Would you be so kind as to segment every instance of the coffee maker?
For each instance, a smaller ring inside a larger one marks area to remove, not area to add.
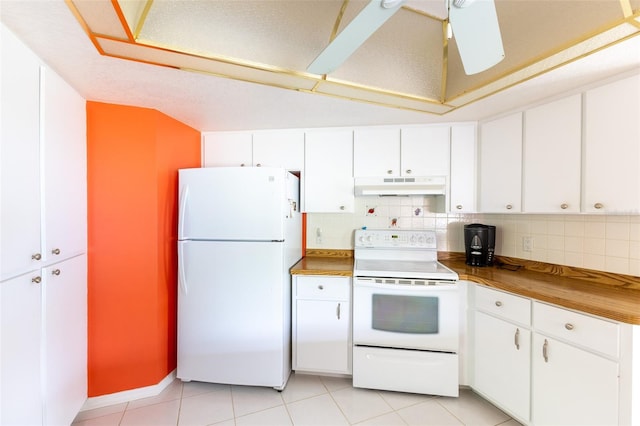
[[[473,223],[475,224],[469,224],[464,226],[464,234],[466,261],[466,265],[477,266],[492,266],[493,264],[495,245],[495,238],[496,226]]]

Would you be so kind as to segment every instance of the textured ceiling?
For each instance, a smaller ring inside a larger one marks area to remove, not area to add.
[[[154,108],[202,131],[323,127],[399,124],[423,124],[482,120],[582,90],[628,72],[640,72],[640,37],[633,37],[547,71],[544,67],[532,79],[518,71],[508,87],[501,78],[453,100],[463,105],[445,114],[426,114],[417,110],[387,106],[381,102],[354,102],[343,94],[350,87],[340,83],[332,86],[344,96],[318,96],[307,90],[284,90],[277,84],[254,84],[251,79],[209,72],[187,72],[176,66],[159,66],[138,60],[125,60],[100,50],[100,43],[126,46],[137,53],[152,50],[125,40],[129,37],[110,1],[82,1],[83,13],[75,16],[72,9],[64,0],[0,0],[0,21],[13,33],[88,100]],[[442,17],[446,12],[441,1],[408,0],[405,8],[420,6],[430,15]],[[244,72],[247,77],[255,77],[250,67],[225,64],[221,61],[192,57],[196,65],[208,64],[210,68],[226,66],[228,70]],[[277,80],[281,75],[262,64],[257,64],[260,75]],[[296,81],[315,83],[319,77],[301,72],[292,74]],[[90,29],[82,26],[82,17],[93,11],[99,16]],[[394,65],[385,62],[374,67],[392,70]],[[99,37],[94,34],[106,34],[117,30],[117,36]],[[528,1],[532,5],[545,5],[545,0]],[[472,101],[480,92],[485,91],[488,96]],[[360,96],[363,91],[353,90],[354,97]],[[416,101],[416,108],[422,108],[424,103]],[[610,0],[618,8],[622,2]],[[396,101],[396,96],[390,96],[385,100]],[[250,32],[251,28],[246,25],[242,30]]]
[[[305,69],[324,48],[369,2],[362,0],[220,0],[216,1],[134,0],[67,0],[101,54],[290,89],[439,114],[445,113],[640,33],[640,0],[495,0],[506,59],[488,70],[469,76],[464,73],[455,38],[446,39],[447,14],[444,0],[413,0],[408,2],[368,39],[334,73],[316,76]]]

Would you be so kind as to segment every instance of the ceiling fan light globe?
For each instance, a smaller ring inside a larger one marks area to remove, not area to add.
[[[388,9],[392,8],[396,6],[400,3],[404,1],[402,0],[381,0],[381,6],[386,9]]]
[[[451,0],[454,6],[460,8],[468,7],[469,6],[476,1],[474,0]]]

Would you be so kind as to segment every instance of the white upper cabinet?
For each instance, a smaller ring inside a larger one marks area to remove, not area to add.
[[[304,132],[300,130],[266,130],[268,131],[226,132],[209,132],[203,133],[203,167],[249,167],[253,166],[280,167],[293,171],[302,171],[304,164]]]
[[[262,166],[283,167],[288,170],[295,171],[302,171],[304,167],[304,132],[301,130],[279,130],[275,131],[253,132],[253,165],[258,167]]]
[[[39,127],[40,96],[39,91],[40,67],[39,59],[29,50],[10,32],[1,25],[2,35],[1,58],[0,62],[2,95],[0,99],[1,105],[1,144],[2,148],[0,175],[0,215],[2,234],[0,252],[1,280],[38,267],[41,259],[40,195],[40,150]]]
[[[353,131],[337,129],[335,130],[308,130],[305,135],[305,163],[303,176],[304,198],[304,207],[303,211],[328,213],[335,212],[353,212],[355,203],[353,173]]]
[[[477,158],[476,151],[476,128],[475,124],[467,124],[465,125],[454,125],[451,129],[451,147],[449,211],[460,213],[476,212],[476,166]]]
[[[449,174],[450,154],[450,126],[429,126],[427,127],[413,127],[401,129],[401,175],[406,176],[446,176]]]
[[[523,190],[523,212],[557,212],[576,213],[580,211],[582,111],[581,95],[578,94],[525,111]]]
[[[41,123],[45,149],[44,153],[43,198],[44,226],[43,259],[50,261],[57,261],[86,252],[87,225],[86,118],[85,100],[61,78],[48,68],[43,68],[41,86],[43,107]]]
[[[353,131],[353,154],[354,162],[353,177],[362,177],[400,176],[400,128],[374,127],[369,128],[358,128]]]
[[[583,197],[583,211],[591,213],[640,213],[640,75],[635,75],[586,92],[585,99],[585,137]]]
[[[522,113],[518,112],[498,119],[481,124],[480,128],[479,169],[479,199],[481,212],[492,213],[521,212],[522,132]]]
[[[203,167],[232,166],[238,167],[243,166],[253,166],[252,147],[252,133],[248,132],[212,132],[203,134],[203,155]]]
[[[384,127],[358,128],[354,130],[354,177],[417,176],[447,176],[449,172],[450,140],[450,126],[425,126],[404,128]]]

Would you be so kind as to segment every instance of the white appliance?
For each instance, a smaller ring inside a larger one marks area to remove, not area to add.
[[[358,387],[448,396],[458,396],[459,370],[458,355],[459,343],[459,296],[456,273],[437,262],[436,236],[434,231],[422,230],[355,230],[353,308],[353,386]]]
[[[273,387],[280,390],[284,388],[290,374],[291,284],[289,270],[301,257],[301,216],[299,212],[299,178],[283,169],[262,167],[183,169],[179,171],[178,266],[178,331],[177,376],[180,380]]]

